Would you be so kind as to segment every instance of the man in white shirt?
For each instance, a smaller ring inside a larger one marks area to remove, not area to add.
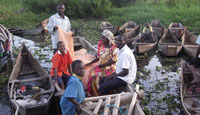
[[[99,85],[100,83],[99,92],[102,95],[106,94],[110,91],[112,90],[128,84],[132,84],[134,81],[136,77],[137,67],[136,61],[134,56],[130,48],[126,45],[125,40],[126,39],[124,35],[120,35],[118,36],[117,36],[115,41],[117,49],[118,48],[119,48],[118,57],[118,59],[116,67],[116,72],[115,72],[109,76],[104,77],[101,79],[100,80]]]
[[[64,15],[65,7],[66,6],[62,3],[59,3],[57,6],[57,13],[51,16],[48,23],[47,28],[49,33],[51,34],[52,48],[54,50],[54,54],[57,50],[57,44],[59,40],[58,37],[58,31],[57,33],[58,26],[62,28],[64,31],[69,32],[71,28],[71,25],[69,20],[67,16]]]

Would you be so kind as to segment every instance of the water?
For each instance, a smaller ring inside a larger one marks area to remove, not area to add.
[[[181,110],[180,91],[180,62],[181,58],[180,57],[176,58],[168,58],[160,56],[159,53],[150,53],[146,58],[142,59],[137,57],[136,59],[138,64],[137,81],[136,82],[140,84],[140,89],[144,89],[145,97],[140,102],[141,105],[144,111],[148,114],[153,114],[157,115],[164,114],[174,114],[172,115],[180,114],[182,109]],[[44,42],[36,42],[29,40],[24,39],[20,37],[15,36],[14,39],[14,54],[17,54],[22,43],[24,42],[25,44],[29,49],[33,55],[45,69],[49,72],[51,67],[51,59],[53,55],[50,44],[46,45],[45,44]],[[4,103],[0,102],[0,115],[10,115],[11,113],[11,108],[10,108],[8,103]],[[1,100],[7,100],[8,102],[8,97],[4,96],[1,96]],[[6,94],[6,89],[5,92],[1,92],[0,94]]]

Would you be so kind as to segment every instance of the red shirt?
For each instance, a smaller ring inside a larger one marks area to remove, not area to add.
[[[61,77],[62,77],[62,75],[63,73],[67,75],[70,75],[68,71],[67,72],[68,68],[68,65],[71,64],[72,64],[72,58],[69,51],[67,50],[65,54],[64,53],[64,57],[60,52],[61,51],[57,51],[52,58],[52,64],[51,73],[50,73],[53,78],[54,74],[54,69],[57,68],[57,75]]]

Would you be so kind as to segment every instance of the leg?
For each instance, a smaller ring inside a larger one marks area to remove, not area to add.
[[[62,90],[65,90],[63,81],[61,77],[59,76],[57,76],[58,85],[60,86]],[[52,77],[53,80],[56,80],[54,79],[56,78]]]
[[[64,85],[67,86],[68,81],[70,77],[70,75],[67,75],[63,73],[62,78]]]
[[[196,73],[196,69],[195,65],[198,64],[198,60],[196,57],[191,63],[191,64],[190,66],[187,62],[185,63],[188,68],[192,73],[193,77],[193,79],[190,83],[190,84],[194,84],[199,82],[200,81],[199,78],[198,74]]]
[[[99,92],[101,95],[105,95],[106,94],[110,91],[119,87],[123,86],[127,84],[126,82],[117,77],[116,77],[111,80],[105,82],[100,85]]]

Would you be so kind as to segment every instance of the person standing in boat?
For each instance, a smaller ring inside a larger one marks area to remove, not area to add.
[[[60,41],[57,44],[58,50],[54,55],[52,58],[52,66],[51,71],[50,73],[53,80],[55,80],[55,83],[59,84],[62,90],[65,90],[64,84],[68,83],[67,82],[67,81],[71,75],[72,74],[71,67],[72,62],[72,58],[68,50],[65,49],[65,45],[64,42]]]
[[[80,103],[84,101],[85,95],[84,89],[81,80],[84,74],[84,65],[82,61],[80,60],[75,60],[72,64],[72,70],[73,74],[69,79],[68,84],[67,82],[67,87],[65,91],[63,96],[61,98],[60,102],[60,106],[62,111],[62,115],[74,115],[75,113],[76,108],[78,113],[79,113],[81,109],[80,110],[81,106]]]
[[[99,40],[98,45],[98,47],[97,58],[90,62],[91,63],[86,64],[86,71],[85,78],[86,76],[88,80],[87,85],[87,92],[88,96],[98,96],[99,80],[101,77],[110,75],[115,71],[117,58],[117,48],[114,42],[114,38],[113,33],[107,30],[104,30],[101,34],[101,40]],[[88,69],[88,66],[90,66],[90,69]]]
[[[52,48],[54,50],[54,54],[57,50],[57,44],[59,40],[58,35],[58,31],[57,33],[58,27],[58,26],[62,28],[64,31],[69,32],[70,32],[71,26],[70,22],[67,16],[64,15],[65,9],[65,5],[63,3],[59,3],[58,5],[57,3],[57,13],[53,15],[49,18],[49,21],[47,27],[49,33],[51,34]]]
[[[128,84],[132,84],[136,78],[137,66],[136,62],[135,57],[132,52],[130,48],[127,46],[125,42],[126,38],[124,35],[120,35],[115,38],[115,43],[117,47],[118,48],[119,48],[118,54],[118,58],[116,67],[116,71],[110,75],[102,78],[99,83],[100,87],[99,88],[99,92],[101,95],[105,95],[106,94],[112,90],[120,87],[125,86]]]

